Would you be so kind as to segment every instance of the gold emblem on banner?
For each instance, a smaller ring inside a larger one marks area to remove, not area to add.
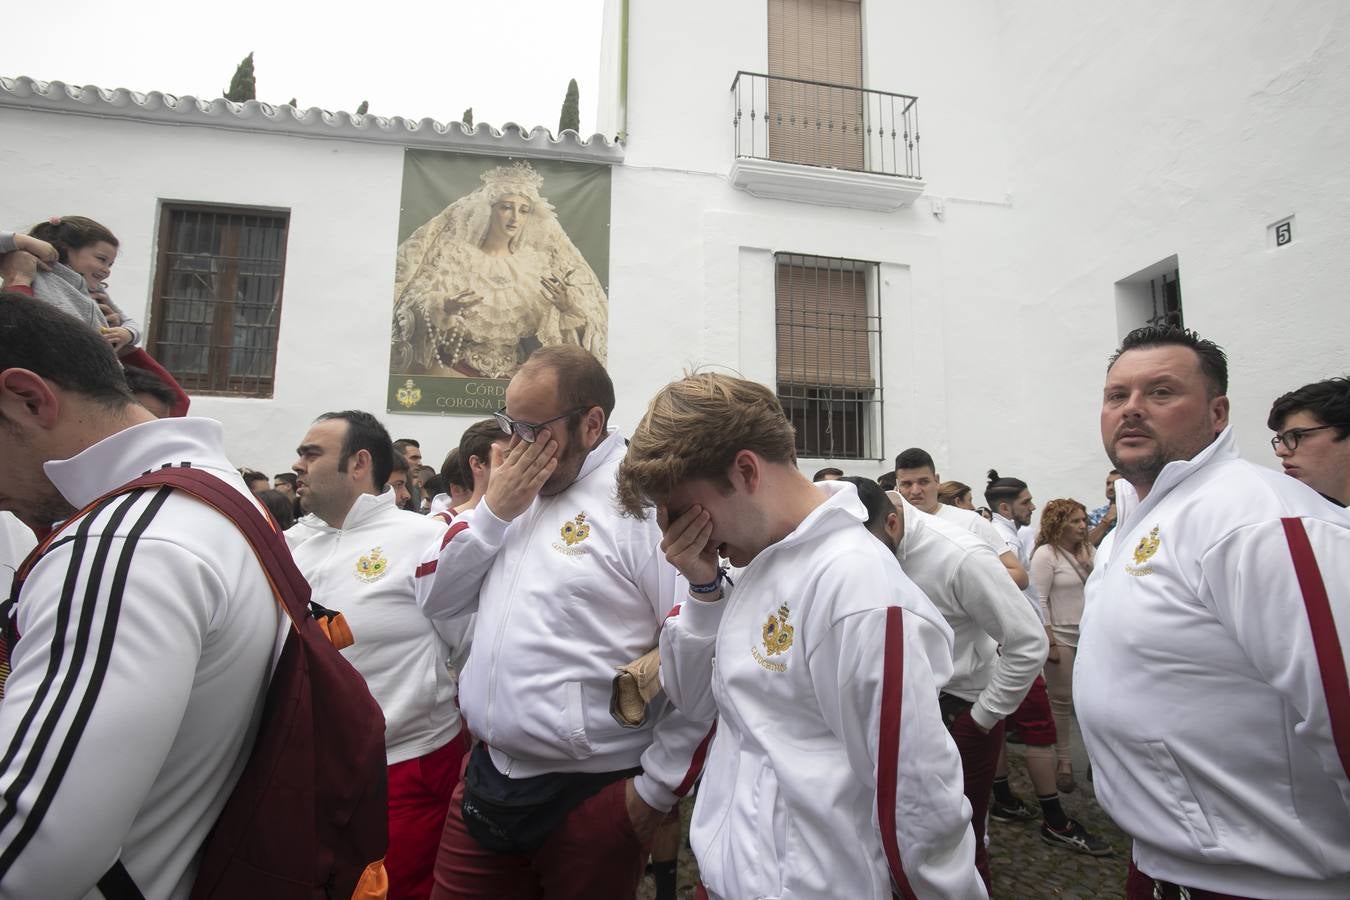
[[[376,581],[387,574],[389,562],[382,554],[381,548],[376,547],[367,555],[361,556],[356,563],[355,572],[357,578],[368,583]]]
[[[396,399],[404,408],[411,408],[417,405],[420,401],[422,397],[422,393],[420,389],[412,379],[408,379],[403,387],[399,388],[396,393]]]

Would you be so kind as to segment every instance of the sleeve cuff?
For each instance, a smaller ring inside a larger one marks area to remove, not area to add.
[[[979,701],[971,708],[970,713],[972,720],[983,729],[987,731],[993,729],[1003,717],[995,714],[984,707]]]
[[[644,772],[634,777],[634,786],[636,791],[645,803],[661,812],[667,812],[674,806],[678,799],[673,791],[661,785]]]
[[[471,526],[482,535],[485,540],[494,545],[501,543],[511,522],[502,520],[492,511],[487,502],[486,498],[483,498],[475,509],[471,521]]]
[[[715,637],[728,598],[731,586],[724,583],[722,595],[717,601],[704,601],[690,595],[682,602],[680,617],[685,630],[694,637]]]

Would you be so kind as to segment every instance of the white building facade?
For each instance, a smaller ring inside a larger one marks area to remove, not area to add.
[[[648,4],[609,0],[600,131],[622,143],[547,136],[319,114],[37,85],[25,79],[0,81],[0,204],[5,228],[79,211],[110,225],[123,243],[111,290],[122,306],[150,318],[165,208],[184,203],[285,213],[284,275],[270,398],[194,393],[193,412],[222,419],[237,463],[281,472],[310,418],[330,408],[384,409],[395,238],[405,146],[612,164],[609,365],[619,391],[616,423],[631,429],[655,390],[690,366],[721,366],[778,387],[798,426],[805,471],[827,464],[874,476],[905,446],[927,447],[944,476],[982,487],[985,468],[1027,479],[1039,500],[1072,495],[1095,506],[1107,466],[1096,420],[1105,359],[1130,327],[1172,314],[1229,350],[1234,419],[1246,457],[1273,464],[1264,420],[1274,397],[1303,383],[1345,373],[1350,320],[1337,299],[1350,276],[1345,158],[1350,147],[1350,12],[1338,3],[1078,5],[789,0]],[[392,434],[417,437],[434,464],[473,418],[386,415]]]

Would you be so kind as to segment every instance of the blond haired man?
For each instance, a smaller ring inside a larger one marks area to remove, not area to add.
[[[981,898],[987,895],[974,865],[974,844],[957,751],[942,722],[936,694],[952,673],[952,632],[934,606],[902,571],[894,556],[863,528],[867,516],[852,483],[810,483],[796,468],[794,435],[774,393],[760,384],[711,373],[690,376],[666,386],[651,403],[619,472],[620,502],[639,518],[657,505],[666,557],[690,582],[690,594],[667,619],[660,642],[663,686],[673,702],[688,716],[720,715],[694,814],[691,841],[709,897],[802,896]],[[719,569],[719,555],[739,567],[734,588]]]

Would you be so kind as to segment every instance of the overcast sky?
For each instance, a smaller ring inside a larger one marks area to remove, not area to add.
[[[288,0],[221,0],[215,3],[126,0],[116,3],[64,0],[60,4],[7,3],[4,15],[5,48],[0,53],[0,74],[99,86],[215,98],[223,94],[239,60],[254,51],[258,100],[282,104],[295,96],[300,106],[352,111],[365,99],[372,114],[455,120],[472,105],[476,123],[542,125],[555,132],[569,78],[579,81],[581,134],[594,131],[603,0],[488,0],[479,2],[410,0],[380,3],[319,3]]]

